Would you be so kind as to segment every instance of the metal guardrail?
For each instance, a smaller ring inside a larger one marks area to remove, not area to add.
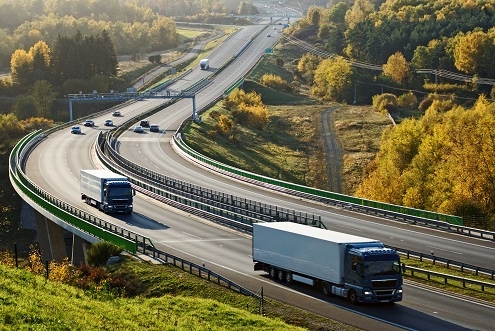
[[[495,280],[495,270],[481,267],[470,264],[464,263],[457,261],[440,257],[433,254],[427,254],[386,245],[386,247],[390,248],[395,250],[401,254],[405,255],[408,260],[411,256],[416,257],[421,261],[426,260],[432,261],[433,266],[438,262],[443,264],[447,268],[453,267],[457,267],[462,273],[465,270],[470,270],[476,275],[483,273],[489,275],[492,280]]]
[[[408,267],[406,272],[410,271],[412,277],[415,277],[415,274],[423,274],[427,276],[428,281],[431,281],[431,277],[443,278],[444,285],[447,285],[449,280],[454,281],[461,282],[463,287],[466,287],[466,284],[471,284],[476,285],[481,287],[481,291],[485,291],[485,288],[490,288],[495,289],[495,284],[493,283],[484,282],[462,277],[455,276],[431,271],[419,268],[412,267]]]
[[[224,277],[214,272],[203,266],[190,262],[186,260],[165,252],[157,250],[153,251],[153,257],[157,259],[161,260],[165,263],[168,263],[180,268],[185,271],[187,271],[191,274],[196,275],[201,278],[205,278],[209,281],[213,281],[217,284],[235,290],[241,294],[250,296],[261,302],[262,298],[261,296]]]
[[[454,224],[443,221],[405,214],[382,209],[349,203],[343,203],[338,201],[330,200],[326,203],[332,204],[346,210],[349,210],[370,215],[378,216],[414,225],[418,225],[444,231],[488,240],[495,241],[495,232]],[[321,203],[323,201],[318,199]]]
[[[123,158],[112,146],[111,138],[106,139],[101,133],[98,139],[97,150],[106,152],[98,152],[99,159],[113,170],[131,178],[135,178],[134,184],[141,187],[170,202],[178,202],[205,212],[250,225],[254,222],[263,221],[269,222],[274,221],[288,221],[324,227],[320,216],[270,205],[242,198],[205,188],[169,177],[140,166]]]

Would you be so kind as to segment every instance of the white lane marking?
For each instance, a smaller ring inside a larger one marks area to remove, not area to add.
[[[490,247],[479,244],[466,242],[465,241],[453,239],[431,234],[423,233],[418,231],[407,229],[400,229],[404,232],[414,233],[425,237],[429,237],[444,240],[450,242],[481,248],[490,250],[495,251],[495,248]],[[367,221],[363,219],[349,216],[345,215],[340,215],[336,213],[333,213],[329,210],[328,213],[337,215],[343,218],[346,218],[352,221],[358,220],[363,223],[367,223],[376,226],[382,226],[386,228],[390,228],[396,230],[397,230],[397,227],[391,225],[375,223],[376,222]],[[441,230],[437,230],[435,231],[442,232]],[[364,216],[371,216],[369,215],[361,215]],[[448,234],[455,234],[453,233],[445,233]],[[338,225],[331,225],[334,226],[340,226]],[[458,236],[462,236],[460,233]],[[405,223],[397,222],[403,224]]]
[[[337,225],[335,226],[338,227],[348,229],[359,232],[363,232],[363,230],[356,228],[351,227],[347,226]]]
[[[485,303],[481,301],[471,300],[470,298],[466,298],[462,296],[457,296],[441,291],[437,291],[437,290],[426,287],[420,284],[417,285],[412,282],[409,281],[403,284],[405,285],[416,288],[423,291],[426,291],[444,296],[452,298],[480,306],[492,309],[495,309],[495,307],[494,306],[489,304],[489,302]]]
[[[187,235],[198,239],[203,239],[201,237],[197,236],[194,235],[186,232],[181,232]]]
[[[195,240],[171,240],[157,241],[160,243],[179,243],[198,242],[198,241],[205,242],[226,241],[238,241],[243,239],[203,239],[192,235],[190,235],[199,239]]]
[[[437,247],[431,246],[425,246],[433,250],[437,250],[444,251],[460,255],[464,254],[462,252],[452,251],[453,250],[442,249]]]

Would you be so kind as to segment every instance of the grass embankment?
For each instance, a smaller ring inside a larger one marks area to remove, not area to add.
[[[272,303],[265,305],[265,312],[268,317],[259,314],[257,302],[253,299],[236,293],[167,265],[155,265],[126,258],[122,261],[110,267],[110,271],[128,279],[134,279],[134,292],[138,292],[139,296],[132,298],[118,298],[106,291],[104,287],[85,291],[56,282],[47,280],[22,269],[10,268],[0,264],[0,330],[38,329],[49,330],[98,330],[102,329],[121,330],[303,330],[303,328],[287,324],[282,319],[313,330],[354,330],[354,329],[282,304]]]

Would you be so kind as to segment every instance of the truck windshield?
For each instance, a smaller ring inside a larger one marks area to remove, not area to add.
[[[366,275],[372,276],[381,275],[392,275],[399,274],[401,273],[399,261],[374,261],[365,264],[365,271]]]
[[[109,191],[108,196],[113,198],[124,197],[129,198],[127,197],[132,196],[132,191],[130,187],[112,187]]]

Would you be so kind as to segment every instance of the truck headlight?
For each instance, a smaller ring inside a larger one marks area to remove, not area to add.
[[[402,289],[398,289],[400,290],[397,290],[397,294],[402,294],[403,290]]]
[[[364,295],[367,296],[371,296],[372,294],[372,292],[370,291],[364,291]]]

